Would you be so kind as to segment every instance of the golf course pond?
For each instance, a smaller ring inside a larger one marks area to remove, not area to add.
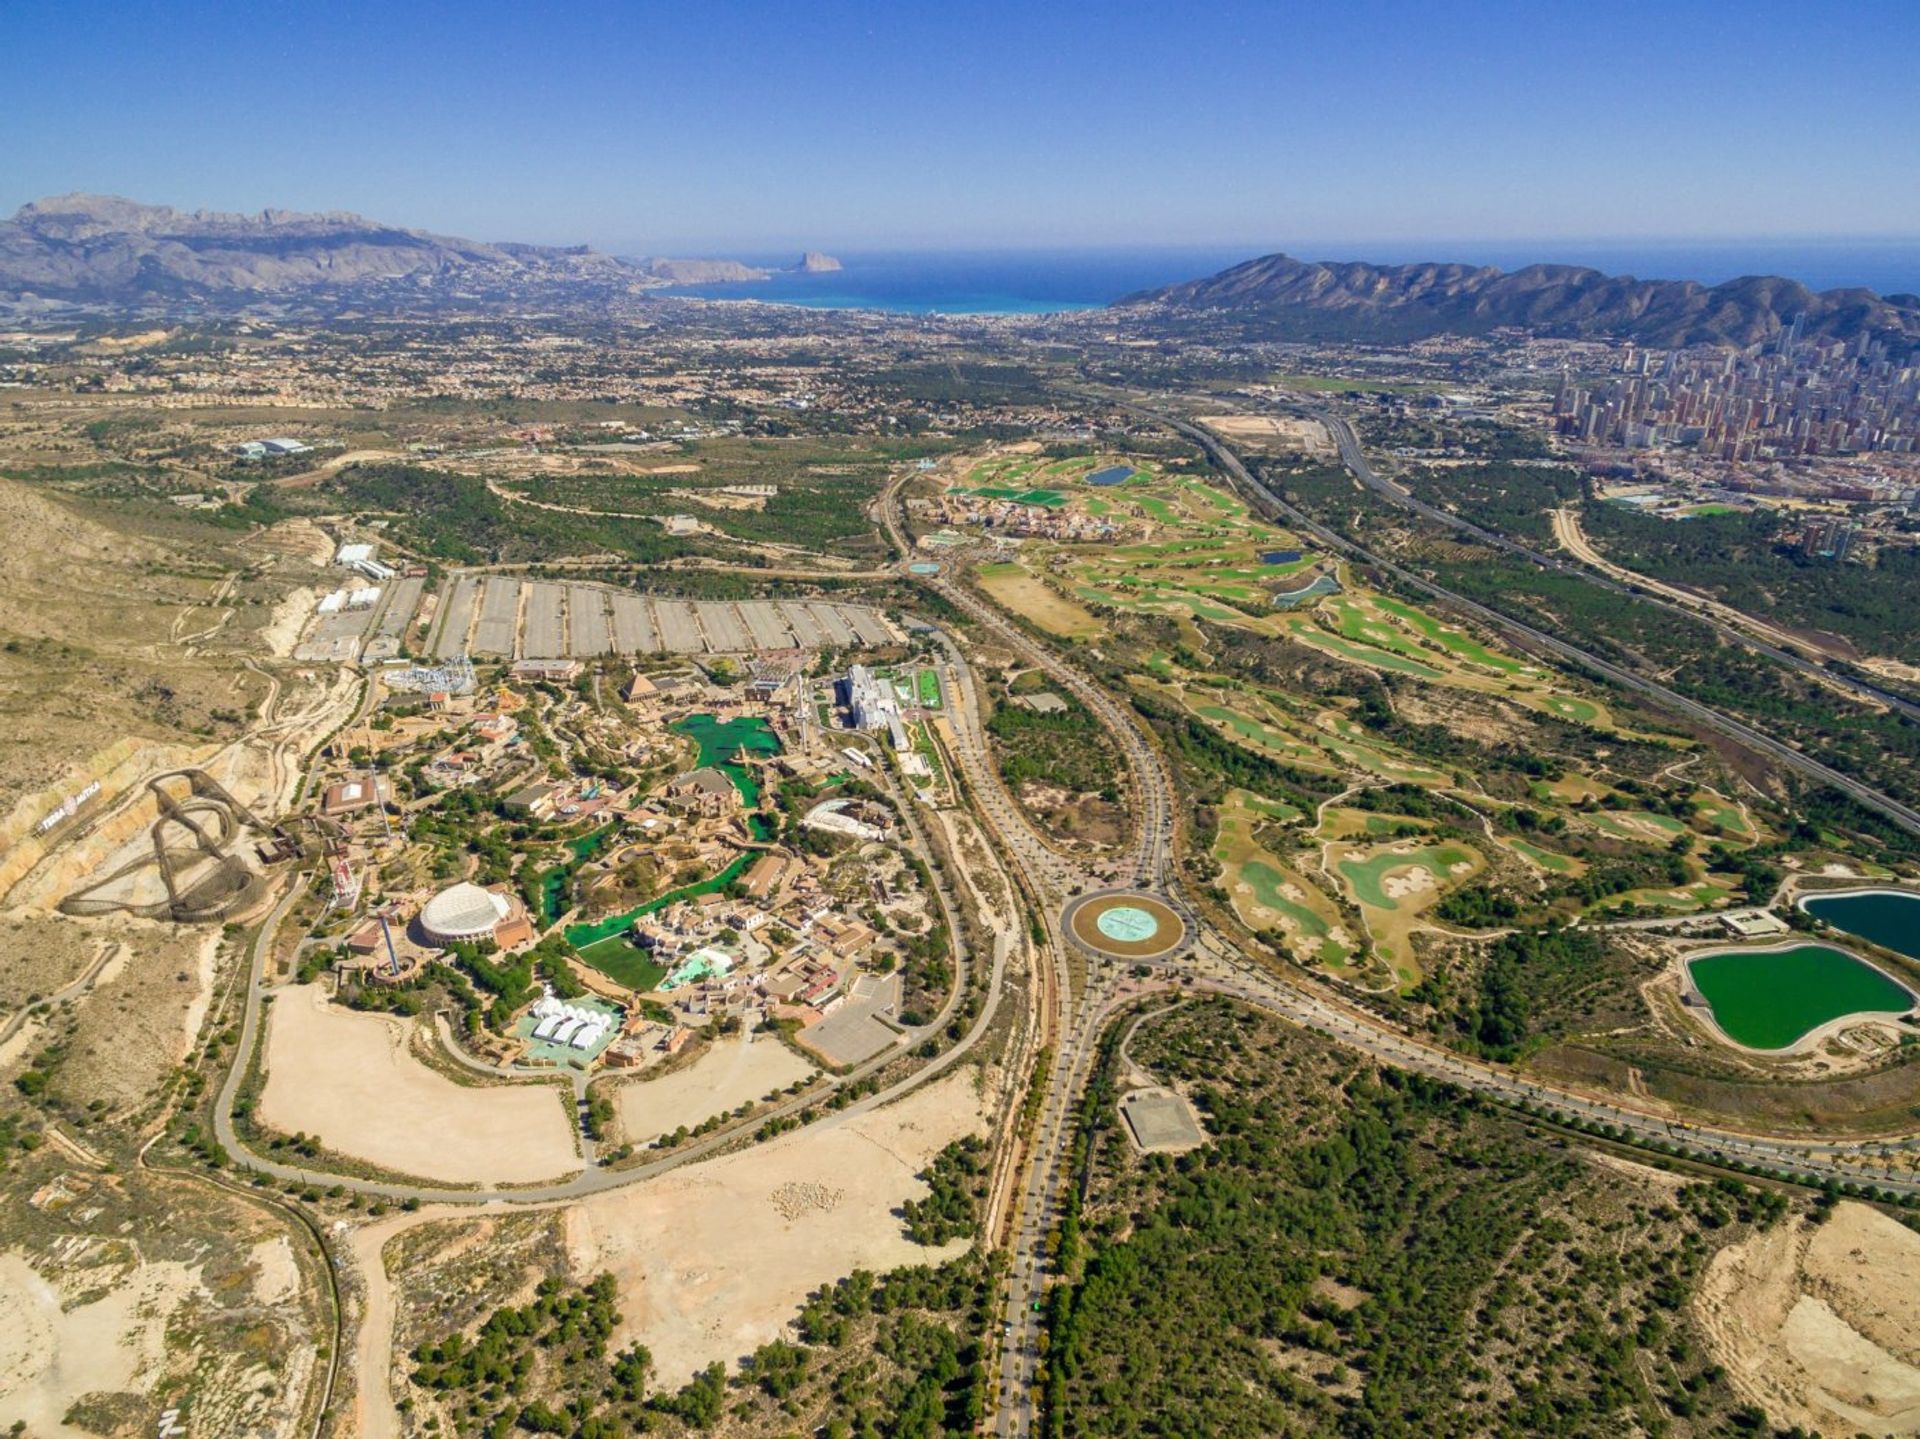
[[[1802,896],[1798,908],[1835,928],[1915,960],[1920,960],[1920,894],[1890,889],[1868,889]]]
[[[1831,1021],[1857,1015],[1898,1016],[1913,1009],[1915,994],[1875,966],[1842,949],[1819,943],[1797,943],[1761,949],[1729,949],[1694,955],[1684,962],[1692,985],[1706,1001],[1720,1030],[1735,1043],[1756,1050],[1783,1051]]]

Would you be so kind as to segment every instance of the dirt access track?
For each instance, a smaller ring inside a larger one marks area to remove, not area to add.
[[[1798,1424],[1831,1436],[1900,1436],[1920,1433],[1920,1234],[1867,1205],[1842,1201],[1824,1224],[1792,1218],[1718,1253],[1711,1261],[1695,1302],[1696,1314],[1735,1387],[1765,1408],[1775,1424]]]
[[[1835,659],[1858,665],[1863,657],[1846,649],[1825,643],[1815,634],[1785,630],[1742,610],[1734,609],[1702,593],[1663,582],[1610,561],[1586,537],[1575,512],[1567,506],[1552,510],[1553,531],[1556,542],[1575,558],[1621,583],[1641,588],[1789,652],[1807,654],[1817,659]]]

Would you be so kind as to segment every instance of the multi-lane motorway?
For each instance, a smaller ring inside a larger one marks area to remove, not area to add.
[[[1912,1171],[1866,1163],[1865,1150],[1911,1152],[1920,1139],[1868,1146],[1774,1138],[1688,1124],[1622,1104],[1612,1097],[1544,1086],[1500,1066],[1481,1063],[1423,1042],[1299,975],[1270,971],[1241,952],[1231,938],[1194,918],[1194,944],[1174,958],[1151,965],[1153,980],[1145,984],[1123,977],[1119,968],[1089,957],[1084,988],[1057,985],[1056,1055],[1019,1192],[999,1343],[994,1433],[1013,1437],[1031,1432],[1037,1420],[1036,1388],[1051,1233],[1060,1215],[1078,1105],[1096,1059],[1099,1036],[1115,1013],[1144,993],[1173,988],[1226,994],[1364,1053],[1375,1061],[1439,1078],[1511,1105],[1531,1105],[1570,1121],[1610,1124],[1628,1141],[1679,1145],[1707,1160],[1757,1165],[1814,1181],[1834,1179],[1920,1193]],[[963,585],[941,575],[918,578],[1084,703],[1110,729],[1126,761],[1141,810],[1131,858],[1139,883],[1156,885],[1178,904],[1173,866],[1174,786],[1167,764],[1132,715],[1052,648],[1038,642]],[[1750,728],[1392,566],[1302,516],[1260,486],[1216,436],[1177,417],[1144,411],[1195,439],[1273,516],[1364,563],[1372,564],[1493,624],[1684,711],[1895,814],[1905,809]],[[1092,875],[1045,843],[1001,787],[973,713],[972,689],[955,722],[957,763],[988,826],[1032,894],[1056,905],[1094,883]],[[903,486],[896,485],[883,499],[882,520],[902,557],[908,556],[900,503]],[[1366,465],[1349,430],[1341,445],[1350,465]],[[971,680],[949,640],[949,668],[956,677]],[[1056,932],[1052,947],[1059,968],[1068,938]]]
[[[1322,409],[1308,412],[1328,429],[1348,470],[1368,489],[1434,523],[1545,569],[1579,574],[1583,579],[1614,595],[1667,610],[1708,627],[1717,639],[1751,649],[1778,663],[1845,692],[1871,705],[1889,707],[1920,720],[1920,705],[1856,675],[1833,669],[1717,614],[1705,604],[1690,606],[1649,586],[1632,587],[1605,572],[1534,548],[1478,525],[1457,514],[1423,500],[1395,482],[1380,475],[1369,462],[1349,421]]]
[[[1002,784],[981,726],[983,691],[953,638],[940,634],[954,760],[973,810],[1049,930],[1042,989],[1053,1005],[1042,1032],[1055,1054],[1022,1171],[1014,1176],[1009,1268],[998,1347],[995,1433],[1014,1437],[1032,1431],[1051,1232],[1059,1219],[1078,1107],[1108,1022],[1143,995],[1173,990],[1225,993],[1394,1066],[1437,1076],[1506,1103],[1530,1103],[1575,1120],[1608,1123],[1636,1141],[1680,1143],[1704,1157],[1755,1164],[1816,1180],[1835,1178],[1920,1193],[1912,1173],[1865,1164],[1861,1146],[1780,1139],[1680,1124],[1605,1096],[1544,1087],[1509,1071],[1436,1048],[1345,1002],[1303,975],[1266,969],[1181,904],[1173,861],[1178,813],[1172,772],[1146,730],[1122,701],[963,584],[943,575],[913,576],[1087,707],[1110,733],[1125,763],[1132,830],[1121,868],[1125,882],[1157,890],[1187,916],[1193,943],[1176,955],[1146,965],[1150,978],[1088,953],[1076,971],[1056,919],[1067,899],[1111,881],[1040,835]],[[1307,520],[1260,486],[1218,438],[1179,417],[1152,415],[1201,443],[1268,513],[1328,545],[1504,629],[1677,708],[1919,827],[1920,816],[1741,724],[1508,618],[1449,593]],[[515,1191],[456,1191],[305,1170],[247,1152],[230,1118],[245,1071],[244,1059],[231,1070],[214,1110],[217,1137],[241,1165],[286,1181],[334,1185],[390,1199],[555,1202],[634,1182],[697,1159],[738,1138],[726,1131],[647,1164],[619,1171],[592,1164],[570,1181]],[[818,1123],[833,1124],[890,1100],[963,1059],[990,1027],[1003,991],[1012,939],[1002,935],[995,946],[985,1001],[965,1037],[926,1067]],[[250,1056],[259,1040],[264,971],[274,936],[298,892],[280,905],[258,936],[246,990],[239,1055]],[[927,1033],[942,1030],[967,992],[968,954],[950,883],[941,875],[936,886],[955,941],[959,981]],[[879,516],[904,559],[910,554],[901,523],[899,483],[883,497]],[[1334,429],[1350,466],[1366,464],[1350,431]],[[900,804],[919,850],[930,853],[911,800]],[[788,1102],[778,1113],[818,1102],[818,1094]],[[1910,1152],[1920,1139],[1870,1147]],[[837,1081],[846,1084],[887,1062],[883,1059]]]
[[[1131,405],[1134,412],[1166,424],[1200,444],[1241,489],[1250,502],[1268,516],[1338,552],[1528,645],[1599,675],[1625,689],[1648,696],[1668,710],[1700,723],[1822,784],[1832,786],[1912,832],[1920,835],[1920,811],[1732,716],[1683,695],[1663,683],[1601,657],[1551,633],[1447,589],[1324,526],[1286,502],[1256,478],[1216,434],[1184,417]],[[1412,497],[1384,480],[1372,469],[1350,427],[1336,416],[1323,415],[1349,469],[1362,484],[1439,522],[1482,536],[1487,532]],[[1523,550],[1489,535],[1488,541],[1522,554],[1549,568],[1574,569],[1568,562]],[[1758,648],[1759,641],[1726,631],[1734,641]],[[1781,652],[1786,661],[1804,669],[1810,666]],[[1893,703],[1895,698],[1874,690],[1880,702]]]

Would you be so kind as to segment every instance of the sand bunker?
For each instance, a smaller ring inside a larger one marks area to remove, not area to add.
[[[1391,871],[1384,875],[1381,882],[1382,891],[1388,898],[1396,900],[1408,898],[1435,889],[1436,881],[1433,872],[1424,865],[1413,865]]]
[[[736,1154],[676,1170],[655,1181],[587,1200],[568,1211],[568,1240],[576,1275],[587,1277],[610,1269],[617,1277],[624,1320],[613,1348],[638,1340],[651,1350],[661,1383],[676,1387],[715,1359],[732,1363],[780,1334],[809,1293],[862,1267],[879,1272],[914,1263],[937,1263],[965,1250],[965,1242],[933,1249],[909,1242],[895,1210],[926,1190],[915,1176],[940,1148],[979,1127],[982,1110],[971,1073],[961,1073],[923,1087],[899,1103],[843,1120],[828,1120]]]
[[[1920,1269],[1920,1236],[1867,1205],[1842,1202],[1825,1224],[1785,1223],[1717,1254],[1708,1267],[1695,1310],[1736,1387],[1763,1406],[1777,1424],[1798,1423],[1830,1434],[1910,1435],[1920,1429],[1920,1289],[1911,1279]]]
[[[744,1103],[751,1103],[815,1073],[815,1068],[769,1034],[751,1038],[745,1034],[719,1040],[688,1067],[655,1079],[622,1082],[613,1092],[626,1139],[640,1145],[684,1125],[690,1128],[715,1115],[723,1114]]]
[[[267,1080],[259,1108],[260,1121],[279,1132],[313,1134],[327,1149],[397,1172],[450,1183],[525,1184],[571,1175],[582,1168],[568,1120],[568,1099],[548,1084],[465,1086],[442,1075],[408,1052],[409,1026],[390,1018],[353,1012],[327,1004],[324,989],[312,985],[283,988],[271,1008],[266,1051]]]

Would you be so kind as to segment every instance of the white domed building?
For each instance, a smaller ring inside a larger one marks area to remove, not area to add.
[[[514,906],[508,896],[469,882],[462,882],[445,889],[428,901],[419,914],[419,928],[427,942],[443,945],[455,942],[494,939],[497,928],[512,917]]]

